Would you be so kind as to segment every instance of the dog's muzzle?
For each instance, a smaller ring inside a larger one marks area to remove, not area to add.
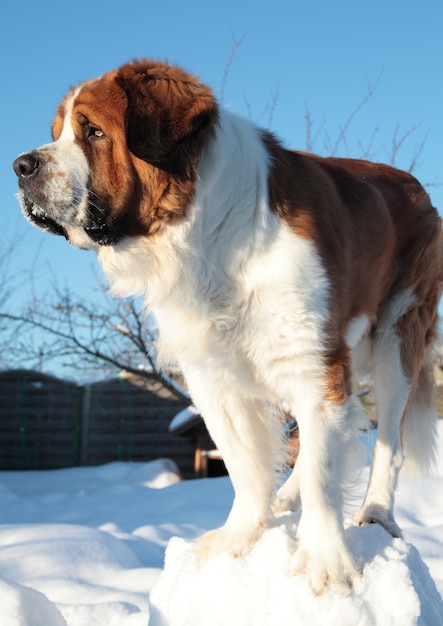
[[[22,208],[25,215],[33,224],[42,229],[58,235],[66,236],[66,231],[57,221],[50,217],[43,207],[38,203],[33,200],[33,194],[31,188],[36,184],[36,179],[40,171],[40,161],[35,152],[30,152],[21,155],[14,160],[13,164],[13,168],[18,178],[19,184],[19,188],[21,192]]]

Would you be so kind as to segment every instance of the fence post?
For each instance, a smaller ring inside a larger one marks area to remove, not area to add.
[[[82,432],[81,437],[81,442],[80,463],[82,466],[87,465],[89,448],[90,430],[90,420],[91,398],[91,384],[85,384],[82,405],[82,411],[81,428]]]

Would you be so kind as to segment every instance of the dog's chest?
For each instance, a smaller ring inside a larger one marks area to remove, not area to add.
[[[183,265],[183,279],[175,284],[168,298],[162,299],[161,305],[153,307],[160,329],[162,353],[167,361],[178,361],[184,368],[188,364],[204,363],[216,369],[248,370],[257,382],[269,377],[269,371],[294,367],[294,361],[302,362],[306,355],[319,351],[322,345],[322,335],[327,315],[329,283],[315,248],[311,242],[299,239],[284,229],[271,245],[260,251],[255,251],[234,269],[226,259],[226,266],[208,273],[207,265],[202,272],[195,263],[191,266]]]

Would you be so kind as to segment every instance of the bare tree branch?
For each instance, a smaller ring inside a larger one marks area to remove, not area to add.
[[[329,151],[332,156],[336,156],[341,143],[346,142],[347,135],[350,125],[355,118],[373,96],[381,80],[383,72],[383,68],[382,67],[373,85],[368,81],[366,94],[353,110],[351,111],[335,140],[331,143]]]
[[[220,102],[223,103],[224,101],[225,90],[228,77],[235,57],[246,35],[243,35],[240,39],[236,39],[234,35],[233,40],[230,57],[229,57],[224,70],[220,90]]]
[[[389,157],[389,163],[395,167],[399,152],[406,142],[421,126],[423,122],[419,122],[411,127],[400,135],[400,126],[397,125],[392,136],[390,156]],[[421,155],[427,140],[430,131],[428,130],[421,141],[416,147],[412,155],[407,171],[411,174],[418,166],[418,161]]]
[[[314,135],[313,133],[314,123],[308,108],[306,106],[305,113],[305,151],[309,153],[314,152],[314,146],[317,140],[321,133],[324,129],[326,124],[326,118],[324,117],[317,130]]]
[[[357,142],[361,151],[361,158],[368,160],[373,160],[375,157],[376,151],[373,151],[373,147],[375,140],[380,128],[380,124],[377,124],[372,133],[367,146],[364,148],[363,143],[359,140]]]

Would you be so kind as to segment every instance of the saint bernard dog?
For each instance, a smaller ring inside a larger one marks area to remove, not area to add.
[[[210,89],[183,69],[163,62],[137,60],[71,89],[58,108],[52,127],[53,142],[19,156],[14,163],[23,214],[37,227],[66,238],[74,247],[95,250],[114,294],[123,297],[143,294],[147,309],[154,313],[159,330],[161,361],[179,363],[192,395],[227,466],[236,495],[225,525],[199,538],[198,551],[203,559],[223,551],[239,556],[248,552],[275,515],[302,507],[290,571],[306,573],[315,592],[320,593],[327,587],[347,589],[362,567],[346,544],[342,506],[345,453],[353,438],[358,407],[354,384],[363,373],[372,377],[378,412],[378,434],[366,496],[354,519],[356,524],[379,523],[394,537],[402,536],[393,514],[395,487],[404,458],[425,470],[433,461],[436,423],[433,393],[433,352],[437,331],[437,312],[442,283],[442,239],[440,218],[423,187],[411,175],[388,166],[357,160],[321,157],[285,149],[272,134],[220,107]],[[276,491],[276,471],[285,456],[278,407],[284,404],[299,423],[301,453],[287,481]]]

